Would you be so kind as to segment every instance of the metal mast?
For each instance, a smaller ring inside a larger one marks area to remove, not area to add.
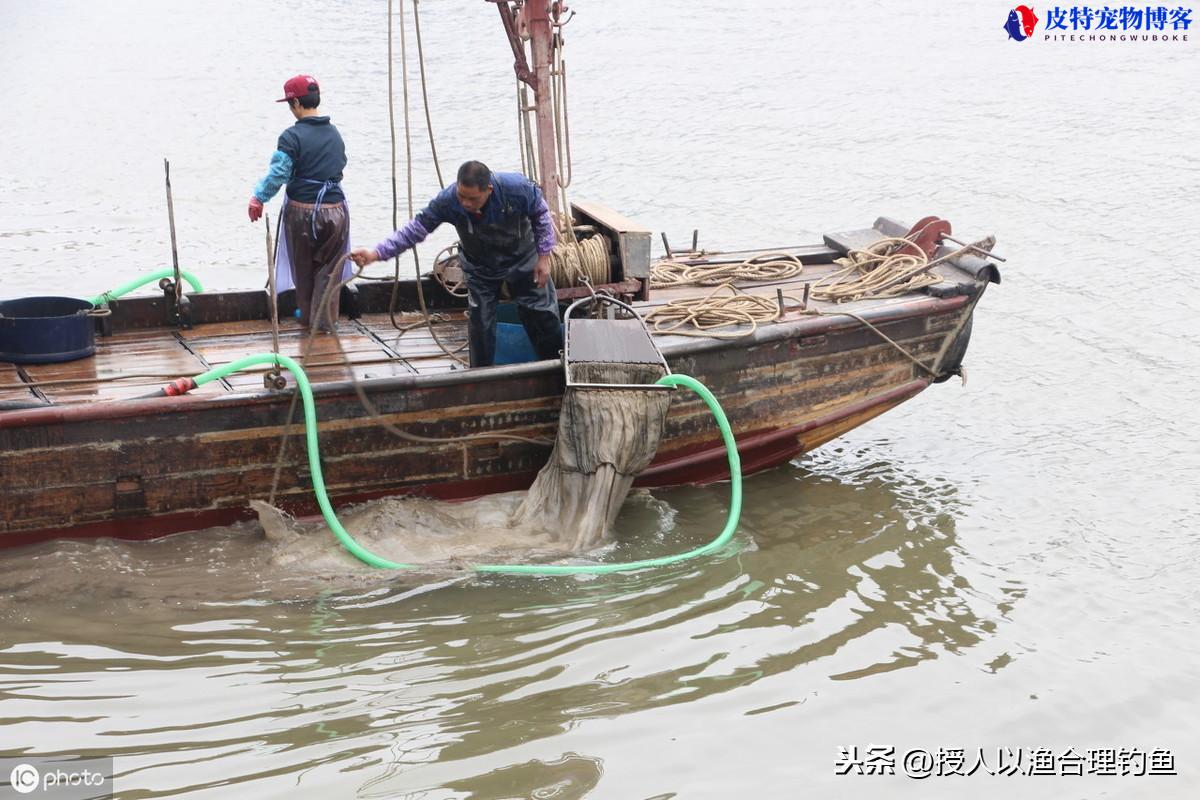
[[[556,16],[566,9],[558,0],[488,0],[496,3],[514,55],[514,70],[518,79],[533,89],[537,138],[538,175],[543,194],[551,210],[556,213],[561,213],[559,198],[560,182],[556,151],[556,133],[551,95],[553,36],[552,13]],[[525,40],[530,42],[530,58],[526,56]]]

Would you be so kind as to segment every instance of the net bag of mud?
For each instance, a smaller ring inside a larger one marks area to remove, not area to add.
[[[514,514],[513,524],[550,530],[575,552],[587,551],[609,538],[611,527],[636,476],[654,459],[670,404],[671,389],[654,383],[671,372],[633,308],[601,294],[575,303],[567,310],[564,334],[564,364],[566,387],[560,412],[558,434],[548,462],[537,477],[524,502]],[[576,318],[575,313],[580,306],[591,306],[593,311],[609,310],[608,318]]]

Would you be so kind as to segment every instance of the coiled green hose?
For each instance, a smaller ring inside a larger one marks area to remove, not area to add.
[[[740,459],[729,423],[717,400],[705,386],[690,376],[674,374],[659,379],[658,384],[686,387],[699,394],[715,417],[727,450],[731,479],[731,494],[730,507],[725,527],[719,535],[709,543],[680,554],[620,563],[555,565],[527,564],[476,564],[471,567],[478,572],[541,575],[607,574],[663,566],[716,552],[729,543],[740,519],[742,495]],[[197,387],[255,365],[270,364],[288,369],[294,376],[303,401],[307,450],[314,492],[325,521],[341,544],[354,556],[370,566],[387,569],[415,569],[422,565],[400,563],[383,558],[362,547],[345,529],[337,518],[327,493],[320,464],[315,407],[310,383],[302,367],[288,356],[265,353],[248,356],[200,375],[194,379]]]
[[[116,288],[88,299],[93,305],[98,306],[124,295],[154,281],[167,277],[173,277],[175,273],[174,268],[164,268],[146,276],[132,280]],[[199,280],[189,272],[181,270],[180,275],[192,288],[196,292],[203,292],[204,290]]]

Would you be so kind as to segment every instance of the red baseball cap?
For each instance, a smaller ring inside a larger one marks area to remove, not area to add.
[[[302,97],[312,92],[319,92],[319,87],[316,79],[309,75],[301,74],[293,77],[287,80],[284,85],[285,96],[275,102],[284,102],[294,98]]]

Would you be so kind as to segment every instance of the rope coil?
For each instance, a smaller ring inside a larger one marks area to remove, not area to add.
[[[774,299],[742,292],[727,281],[703,297],[679,299],[655,308],[643,316],[651,326],[653,333],[731,339],[752,335],[760,324],[778,320],[782,314],[779,304]],[[742,325],[750,325],[735,331],[720,332],[716,329]]]
[[[606,236],[599,234],[580,240],[575,235],[573,229],[568,226],[559,239],[550,255],[551,277],[556,287],[566,287],[583,285],[587,282],[593,285],[610,283],[610,242]]]
[[[662,288],[687,285],[717,285],[738,280],[762,282],[787,279],[800,275],[803,270],[803,265],[797,256],[783,252],[770,252],[756,255],[737,264],[708,265],[704,264],[694,265],[668,259],[660,260],[651,266],[650,278],[652,287]]]
[[[889,237],[880,240],[863,249],[851,249],[845,257],[833,261],[842,268],[817,281],[812,288],[812,298],[839,303],[868,298],[887,298],[917,291],[941,281],[943,277],[930,271],[932,264],[924,253],[914,254],[912,242],[907,238]]]

